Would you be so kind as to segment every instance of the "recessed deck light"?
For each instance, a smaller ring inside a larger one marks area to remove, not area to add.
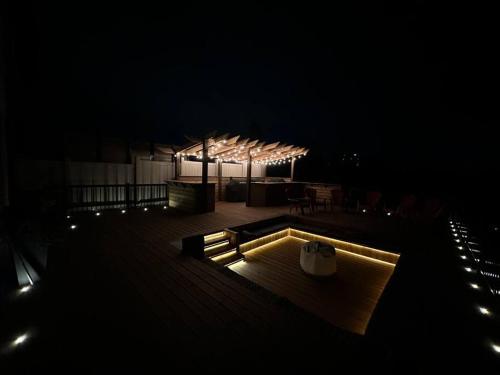
[[[95,216],[99,216],[102,214],[100,212],[96,212],[95,215]]]
[[[67,215],[66,218],[69,219],[72,217],[69,215]]]
[[[73,224],[73,225],[70,226],[70,229],[74,230],[75,228],[76,230],[77,226]]]
[[[387,216],[391,216],[392,213],[391,212],[387,212]]]
[[[11,343],[15,346],[17,346],[23,343],[27,340],[28,336],[27,334],[24,334],[19,336]]]
[[[365,213],[366,213],[366,209],[363,209],[362,212]]]
[[[30,287],[32,286],[28,285],[23,287],[18,291],[21,293],[26,293],[32,288]]]
[[[125,214],[126,212],[126,210],[124,209],[120,211],[122,212],[120,213]]]
[[[144,209],[145,212],[149,210],[148,209],[146,206]]]
[[[166,210],[167,208],[167,206],[163,206],[163,209]]]
[[[491,314],[490,310],[484,307],[480,306],[479,309],[480,313],[484,315],[488,315],[487,316],[491,315]]]

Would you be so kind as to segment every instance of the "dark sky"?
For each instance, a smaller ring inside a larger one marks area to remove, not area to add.
[[[14,2],[9,7],[7,27],[9,118],[22,133],[31,135],[25,144],[38,143],[47,136],[55,138],[64,130],[99,131],[104,134],[154,140],[165,143],[184,143],[183,134],[200,135],[212,129],[236,133],[259,129],[268,141],[280,140],[307,146],[328,159],[334,153],[357,152],[367,159],[379,160],[387,165],[460,171],[495,166],[498,158],[495,129],[498,125],[499,79],[497,49],[499,30],[492,9],[429,1],[405,1],[403,5],[375,4],[327,8],[286,5],[275,6],[238,2],[233,7],[215,6],[210,2],[190,6],[153,8],[138,2],[131,8],[73,1],[65,6]]]

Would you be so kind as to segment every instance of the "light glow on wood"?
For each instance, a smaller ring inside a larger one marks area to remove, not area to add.
[[[236,254],[236,250],[232,250],[226,253],[223,253],[223,254],[212,257],[211,259],[216,262],[220,261],[235,255]]]
[[[225,246],[229,244],[229,240],[225,240],[225,241],[211,245],[207,246],[204,248],[205,252],[208,251],[214,250]]]
[[[219,232],[214,233],[204,236],[204,240],[205,242],[213,240],[220,238],[222,238],[221,239],[225,237],[225,232],[223,231]]]

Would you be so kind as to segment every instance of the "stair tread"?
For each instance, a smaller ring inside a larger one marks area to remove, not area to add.
[[[210,258],[216,257],[230,252],[236,250],[236,248],[230,244],[227,244],[225,247],[216,249],[214,250],[210,250],[205,252],[205,255]]]
[[[240,253],[236,253],[235,255],[229,256],[218,261],[215,261],[219,264],[225,266],[235,262],[242,259],[246,259],[244,255]]]
[[[215,245],[215,244],[224,242],[229,240],[229,237],[223,237],[221,238],[214,239],[207,241],[205,241],[204,244],[206,246]]]

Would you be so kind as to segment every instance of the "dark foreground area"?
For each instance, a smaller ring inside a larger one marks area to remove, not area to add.
[[[206,372],[276,368],[281,370],[314,369],[331,370],[340,365],[356,370],[433,373],[452,365],[488,366],[499,359],[490,344],[498,340],[497,303],[485,291],[470,288],[471,275],[464,270],[464,264],[449,233],[448,220],[427,224],[394,218],[338,212],[334,213],[320,212],[311,218],[327,225],[343,239],[374,245],[402,254],[397,267],[372,317],[365,336],[356,335],[337,328],[278,297],[225,268],[181,255],[177,243],[184,236],[260,220],[282,214],[287,208],[248,208],[238,203],[218,203],[215,213],[188,216],[167,214],[161,210],[119,212],[106,211],[99,217],[83,213],[67,221],[59,220],[60,242],[56,241],[45,277],[25,293],[13,290],[2,296],[1,323],[1,366],[11,373],[42,371],[75,371],[100,372],[136,369],[145,372],[194,369]],[[478,312],[478,306],[487,306],[492,313],[488,317]],[[26,340],[22,343],[12,343],[24,333]],[[72,223],[78,226],[75,230],[67,230]]]

